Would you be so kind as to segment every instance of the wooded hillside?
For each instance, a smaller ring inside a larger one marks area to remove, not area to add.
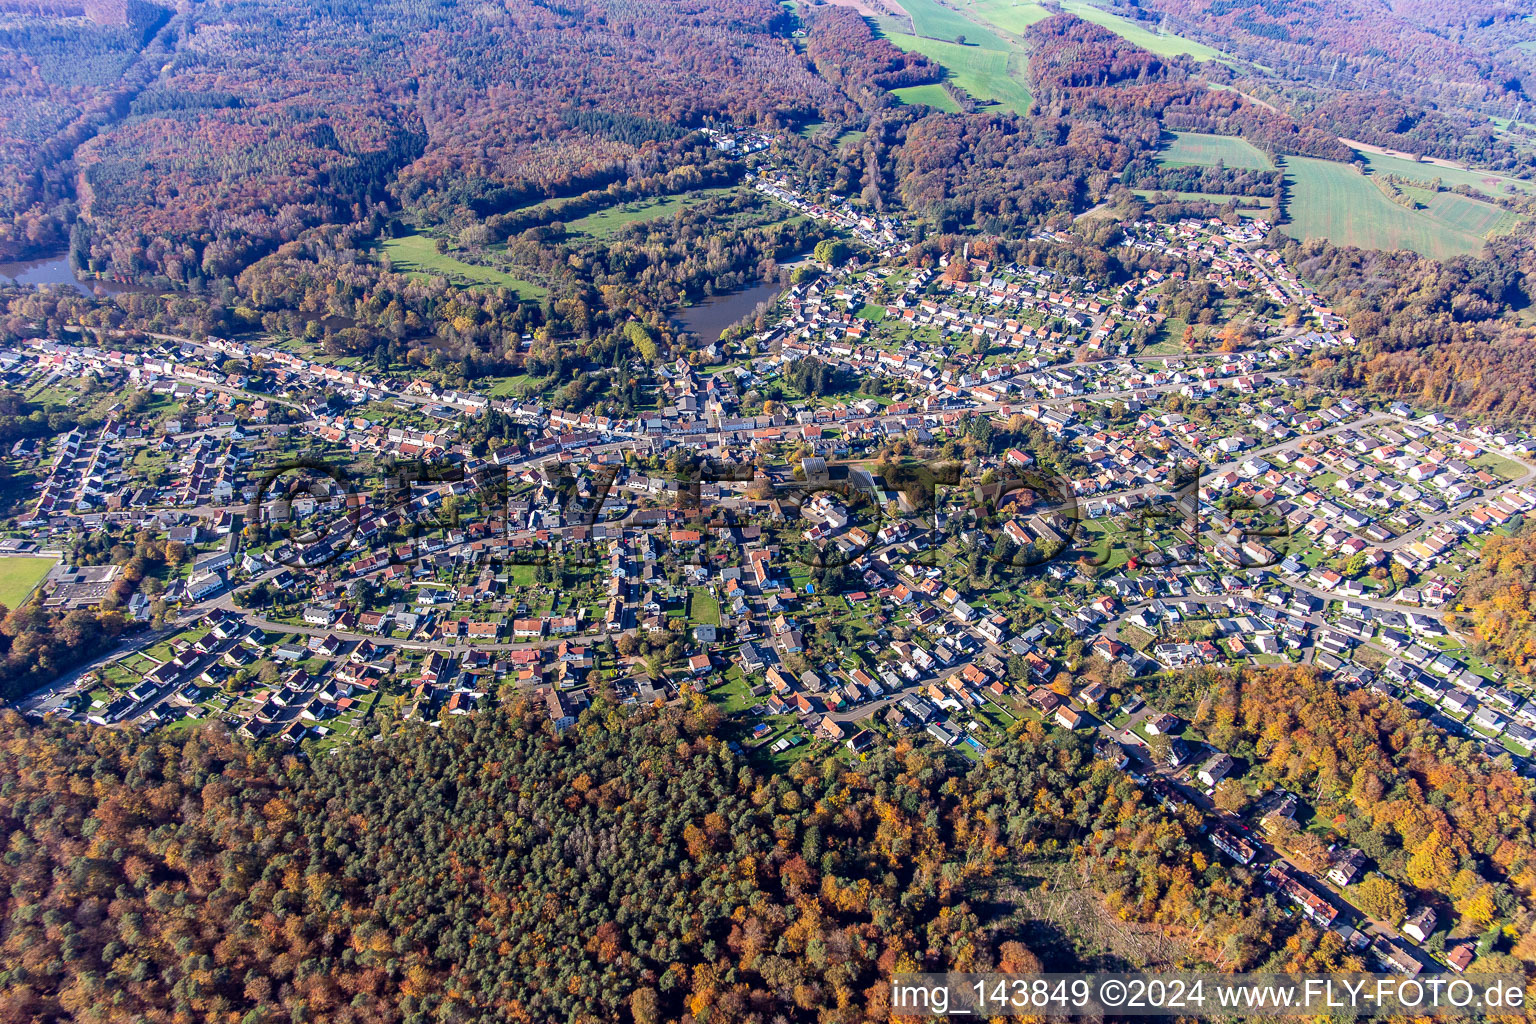
[[[1156,808],[1128,778],[1092,759],[1085,740],[1027,727],[985,764],[964,772],[941,751],[900,746],[857,761],[801,762],[790,775],[763,776],[705,734],[699,716],[599,706],[560,737],[533,708],[485,712],[436,729],[415,726],[309,764],[208,731],[175,737],[61,725],[29,726],[12,714],[0,721],[0,825],[11,839],[0,869],[6,925],[0,947],[0,1019],[127,1021],[855,1021],[884,1019],[887,974],[896,969],[1034,969],[1042,960],[1023,940],[1028,920],[1007,915],[1027,871],[1067,863],[1097,890],[1098,913],[1151,922],[1199,960],[1234,968],[1331,956],[1307,928],[1284,950],[1279,940],[1292,933],[1249,875],[1197,853],[1192,827]],[[1068,947],[1047,954],[1063,970],[1076,962]]]

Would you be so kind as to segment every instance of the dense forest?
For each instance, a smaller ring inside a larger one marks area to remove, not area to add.
[[[1323,936],[1279,913],[1248,870],[1221,865],[1199,845],[1195,822],[1165,813],[1126,777],[1091,756],[1086,739],[1025,726],[984,764],[964,770],[941,750],[900,745],[855,761],[805,759],[786,775],[762,775],[709,734],[714,718],[702,700],[684,708],[627,710],[600,701],[571,731],[554,735],[539,705],[492,710],[436,728],[385,725],[386,737],[308,764],[276,749],[245,747],[212,728],[174,737],[0,718],[0,825],[11,838],[0,867],[5,917],[0,1013],[6,1020],[191,1021],[856,1021],[884,1019],[889,973],[897,969],[1019,970],[1085,967],[1053,923],[1010,910],[1040,874],[1087,881],[1082,912],[1121,923],[1151,922],[1192,961],[1230,968],[1347,966],[1336,936]]]
[[[0,33],[0,261],[53,251],[64,244],[74,209],[65,161],[77,146],[115,118],[152,76],[151,62],[166,60],[168,40],[157,33],[169,16],[165,8],[134,0],[123,4],[91,4],[93,17],[81,19],[79,6],[28,5],[24,12],[44,15],[36,20],[8,18]]]
[[[1344,137],[1421,156],[1462,161],[1506,173],[1529,174],[1534,169],[1530,153],[1497,133],[1496,126],[1483,118],[1411,104],[1397,97],[1375,93],[1342,93],[1310,111],[1308,121]]]
[[[681,3],[635,0],[562,6],[520,3],[494,10],[397,3],[354,9],[231,0],[197,6],[138,26],[61,29],[49,40],[0,33],[4,86],[31,111],[5,134],[22,141],[3,163],[14,180],[0,182],[0,213],[11,219],[6,253],[60,241],[69,189],[56,172],[71,158],[78,172],[80,226],[71,244],[82,267],[115,277],[190,285],[223,279],[317,223],[364,220],[372,208],[389,201],[445,216],[474,201],[505,211],[522,203],[629,179],[690,129],[714,119],[773,125],[844,110],[840,93],[796,56],[783,29],[789,15],[768,0]]]
[[[1140,158],[1127,168],[1122,177],[1123,183],[1132,188],[1274,198],[1281,195],[1283,172],[1244,168],[1238,169],[1216,166],[1207,167],[1196,165],[1162,166],[1151,156]]]
[[[1530,345],[1529,334],[1510,314],[1529,307],[1536,295],[1536,258],[1522,236],[1495,237],[1482,256],[1463,256],[1444,264],[1407,251],[1385,252],[1333,246],[1317,239],[1298,244],[1277,233],[1272,240],[1294,259],[1303,277],[1316,285],[1364,344],[1361,354],[1341,361],[1320,360],[1311,368],[1317,380],[1343,386],[1364,385],[1375,393],[1508,423],[1528,424],[1536,418],[1536,350]]]
[[[1250,100],[1238,91],[1209,89],[1194,77],[1185,64],[1167,62],[1101,26],[1065,13],[1033,23],[1027,32],[1031,46],[1030,77],[1037,104],[1045,111],[1071,115],[1075,120],[1092,119],[1113,127],[1134,119],[1151,122],[1169,130],[1194,131],[1241,136],[1271,154],[1291,153],[1347,161],[1352,152],[1330,133],[1295,121],[1286,113]]]
[[[1331,84],[1363,89],[1400,88],[1407,93],[1420,89],[1466,100],[1494,98],[1519,90],[1517,58],[1492,41],[1499,23],[1516,23],[1521,15],[1513,5],[1481,0],[1465,4],[1418,3],[1386,6],[1365,0],[1331,0],[1326,4],[1290,4],[1268,0],[1147,0],[1149,21],[1169,17],[1168,27],[1192,33],[1233,54],[1279,70],[1284,77],[1311,85]],[[1460,16],[1447,20],[1447,15],[1453,10]]]
[[[863,106],[892,106],[896,101],[885,92],[891,89],[940,81],[944,69],[920,54],[900,50],[886,39],[876,37],[869,23],[850,8],[826,5],[814,11],[807,20],[806,51],[819,73]]]

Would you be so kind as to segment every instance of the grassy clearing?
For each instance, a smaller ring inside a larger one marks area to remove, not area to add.
[[[957,112],[960,108],[940,83],[893,89],[891,93],[907,105],[925,105],[944,112]]]
[[[797,134],[804,138],[818,140],[824,143],[840,145],[845,144],[852,137],[862,138],[864,131],[849,130],[846,125],[834,122],[815,121],[810,123],[798,130]]]
[[[952,41],[962,38],[969,44],[982,48],[1004,51],[1010,50],[1009,44],[958,11],[940,4],[934,0],[899,0],[901,6],[911,17],[916,35],[931,39]]]
[[[1160,331],[1158,336],[1160,340],[1146,347],[1142,354],[1152,356],[1172,356],[1184,354],[1186,350],[1181,338],[1170,336],[1165,332]]]
[[[1158,162],[1165,166],[1214,166],[1219,161],[1229,168],[1272,170],[1275,166],[1265,154],[1244,140],[1235,137],[1183,132],[1175,132],[1171,142],[1159,153]]]
[[[583,234],[595,238],[609,238],[630,224],[670,217],[692,205],[735,191],[731,186],[689,192],[675,195],[650,197],[608,208],[567,223],[567,232]]]
[[[1156,27],[1117,16],[1082,0],[1061,0],[1060,5],[1063,10],[1108,29],[1130,42],[1160,56],[1190,55],[1197,60],[1230,61],[1229,56],[1209,46],[1172,34],[1161,34]]]
[[[922,53],[946,68],[953,83],[980,100],[996,102],[1017,113],[1027,113],[1033,99],[1027,86],[1027,56],[1020,51],[986,48],[900,34],[889,34],[890,41],[904,50]]]
[[[43,557],[0,557],[0,603],[13,610],[23,603],[56,563],[56,559]]]
[[[1520,216],[1495,205],[1451,192],[1437,192],[1407,186],[1402,190],[1420,203],[1430,215],[1458,230],[1466,231],[1482,239],[1490,234],[1503,234],[1513,230],[1520,222]]]
[[[991,25],[1005,32],[1022,36],[1030,26],[1050,16],[1051,12],[1033,0],[976,0],[967,9]]]
[[[520,298],[535,300],[544,298],[548,293],[546,288],[497,269],[463,262],[450,255],[436,252],[436,240],[424,234],[414,233],[400,237],[383,240],[380,247],[389,256],[395,270],[410,274],[447,277],[453,283],[464,285],[486,285],[504,287],[517,293]]]
[[[1118,567],[1128,562],[1129,554],[1126,548],[1123,528],[1110,518],[1082,519],[1079,524],[1078,540],[1079,545],[1087,548],[1096,564]]]
[[[731,666],[724,674],[721,683],[710,690],[708,696],[719,704],[724,712],[728,714],[738,713],[759,702],[752,696],[750,684],[742,675],[736,666]]]
[[[546,388],[551,378],[546,377],[536,377],[526,374],[519,374],[510,376],[483,378],[478,382],[490,397],[501,398],[540,393]]]
[[[1536,182],[1513,179],[1485,171],[1454,168],[1418,162],[1407,159],[1356,151],[1372,172],[1398,175],[1415,181],[1430,181],[1438,177],[1448,186],[1464,184],[1490,194],[1503,194],[1510,188],[1529,193],[1536,193]]]
[[[1338,243],[1377,249],[1406,248],[1441,261],[1483,249],[1483,235],[1458,227],[1428,211],[1412,211],[1391,201],[1365,176],[1349,165],[1312,158],[1288,157],[1287,179],[1290,186],[1289,219],[1283,230],[1297,238],[1322,237]]]

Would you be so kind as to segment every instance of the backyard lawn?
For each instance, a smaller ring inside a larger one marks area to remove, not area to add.
[[[710,625],[719,625],[720,619],[720,609],[718,600],[706,590],[702,588],[695,588],[690,591],[688,614],[690,620],[697,624]]]

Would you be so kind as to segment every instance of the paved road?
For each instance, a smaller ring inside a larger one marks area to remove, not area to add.
[[[24,713],[39,713],[46,709],[59,706],[65,698],[72,695],[84,676],[156,644],[180,631],[184,627],[177,625],[155,630],[140,631],[127,635],[111,648],[55,679],[45,686],[13,702],[13,706]]]

